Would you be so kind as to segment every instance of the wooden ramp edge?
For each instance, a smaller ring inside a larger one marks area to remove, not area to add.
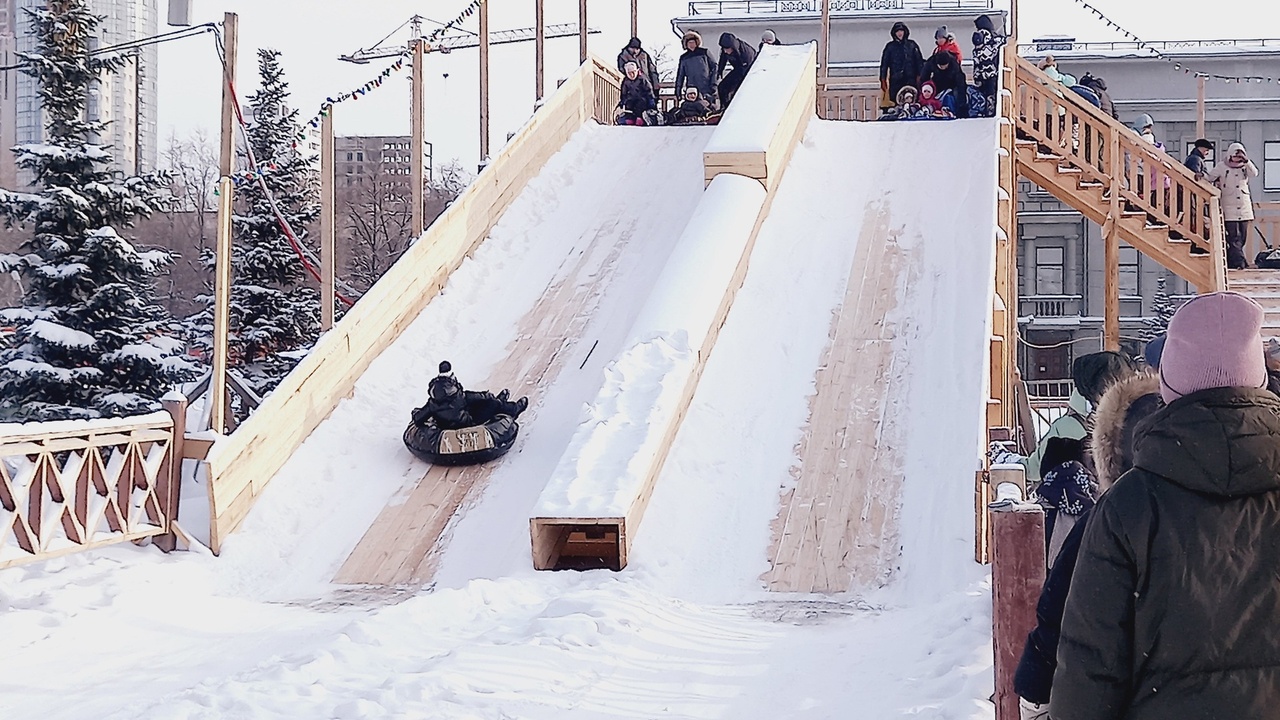
[[[606,63],[592,57],[546,102],[469,187],[431,227],[317,345],[237,431],[214,442],[205,461],[209,479],[211,547],[216,555],[226,537],[242,522],[263,490],[307,437],[353,389],[357,380],[381,352],[394,342],[445,284],[450,275],[475,249],[528,182],[583,124],[597,116],[599,107],[611,108],[617,96],[619,74]]]

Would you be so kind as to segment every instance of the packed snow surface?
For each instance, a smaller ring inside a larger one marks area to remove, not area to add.
[[[737,175],[721,175],[712,180],[624,344],[623,354],[606,368],[606,380],[538,501],[533,517],[619,518],[625,516],[643,490],[648,473],[668,428],[677,421],[681,399],[695,369],[697,359],[748,246],[767,195],[758,181]]]
[[[764,47],[718,126],[706,149],[707,153],[766,152],[771,145],[780,121],[797,90],[804,83],[812,83],[813,79],[808,67],[808,60],[814,48],[812,42],[801,45]]]
[[[527,518],[560,457],[649,298],[702,194],[699,159],[707,134],[686,129],[584,128],[543,171],[402,339],[375,362],[349,398],[294,456],[217,559],[200,552],[170,554],[127,544],[0,572],[0,657],[5,657],[0,718],[556,718],[991,718],[989,579],[972,560],[972,486],[981,433],[994,231],[995,122],[861,124],[814,122],[787,170],[757,242],[748,275],[725,324],[662,475],[624,572],[538,573],[530,568]],[[788,484],[831,321],[846,291],[863,223],[870,213],[884,218],[919,266],[898,307],[913,320],[895,348],[909,386],[900,560],[884,587],[838,596],[778,596],[760,586],[781,489]],[[566,346],[571,367],[538,392],[538,411],[477,502],[457,524],[434,585],[427,588],[338,588],[328,581],[385,502],[423,470],[399,444],[407,409],[419,402],[435,362],[448,356],[465,382],[500,363],[522,316],[575,258],[591,259],[593,237],[610,246],[597,268],[612,273],[581,338]]]

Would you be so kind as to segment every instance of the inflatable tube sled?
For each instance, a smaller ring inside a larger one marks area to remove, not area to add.
[[[510,415],[500,414],[485,422],[467,427],[455,429],[440,428],[433,417],[420,425],[411,421],[403,436],[404,444],[417,457],[432,464],[451,466],[478,464],[491,461],[505,455],[514,443],[519,431],[519,425]]]

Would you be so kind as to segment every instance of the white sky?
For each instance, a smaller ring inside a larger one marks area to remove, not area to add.
[[[306,119],[312,116],[326,96],[349,90],[376,76],[390,61],[359,65],[339,62],[336,56],[372,45],[415,12],[445,22],[465,7],[467,0],[226,0],[195,0],[195,23],[221,19],[222,11],[239,12],[241,29],[240,76],[242,98],[256,86],[256,48],[266,46],[281,50],[294,102]],[[1093,0],[1092,4],[1146,40],[1280,37],[1280,5],[1254,0],[1218,0],[1211,5],[1183,0]],[[472,169],[478,158],[478,59],[475,49],[444,55],[428,55],[426,77],[427,139],[435,144],[436,164],[456,157]],[[219,70],[211,36],[160,45],[160,116],[161,148],[171,132],[183,136],[200,127],[215,135],[219,120]],[[533,43],[492,48],[492,139],[495,152],[509,131],[518,127],[528,115],[533,103]],[[408,74],[407,69],[364,98],[340,105],[334,117],[338,134],[408,134]],[[1083,40],[1122,40],[1073,0],[1021,0],[1021,39],[1046,34],[1068,34]],[[588,23],[604,31],[588,40],[593,52],[611,60],[629,37],[629,3],[624,0],[590,0]],[[647,48],[677,42],[670,28],[670,17],[687,14],[687,0],[640,0],[641,36]],[[533,0],[489,0],[492,30],[533,26]],[[549,89],[577,66],[577,39],[548,40],[547,76]],[[547,23],[576,22],[577,0],[546,0]],[[474,32],[477,21],[473,16],[466,27]]]

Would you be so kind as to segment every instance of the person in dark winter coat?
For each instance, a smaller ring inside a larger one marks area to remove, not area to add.
[[[717,68],[708,51],[702,44],[701,36],[697,32],[689,31],[684,34],[682,40],[685,50],[679,60],[675,81],[676,92],[683,94],[685,88],[694,87],[709,103],[715,101],[717,84]]]
[[[496,396],[486,391],[477,392],[465,390],[452,373],[452,368],[448,360],[440,363],[438,376],[429,382],[429,400],[424,406],[414,409],[412,416],[413,422],[421,426],[432,420],[440,429],[460,429],[487,422],[500,414],[508,415],[514,420],[528,407],[528,399],[523,397],[513,402],[509,400],[509,391],[504,390]]]
[[[1041,482],[1034,493],[1045,506],[1046,560],[1051,567],[1064,538],[1080,517],[1091,509],[1096,501],[1096,493],[1092,474],[1084,464],[1084,443],[1088,438],[1087,434],[1083,439],[1056,437],[1050,439],[1040,465]]]
[[[622,49],[617,58],[617,65],[620,72],[625,72],[626,62],[633,62],[637,65],[640,75],[648,80],[651,87],[656,90],[660,84],[660,78],[656,63],[650,55],[642,47],[641,40],[637,37],[632,37],[627,46]]]
[[[1080,513],[1056,552],[1037,604],[1035,628],[1029,634],[1015,673],[1014,688],[1021,701],[1024,718],[1045,717],[1048,713],[1063,611],[1088,517],[1092,511],[1091,507]],[[1133,439],[1137,424],[1161,407],[1158,376],[1153,372],[1145,372],[1117,382],[1106,391],[1093,418],[1089,446],[1096,477],[1097,495],[1104,494],[1133,464]]]
[[[1187,168],[1194,174],[1197,180],[1204,180],[1208,170],[1205,161],[1208,155],[1213,149],[1213,143],[1206,139],[1202,138],[1196,140],[1184,163]]]
[[[1102,78],[1095,76],[1090,73],[1086,73],[1076,82],[1093,90],[1098,97],[1099,101],[1099,109],[1106,114],[1118,120],[1118,116],[1114,102],[1107,90],[1107,84]]]
[[[950,92],[951,102],[949,108],[957,118],[968,118],[968,83],[964,72],[955,56],[948,51],[940,49],[925,62],[921,75],[921,83],[932,81],[938,90],[939,96],[943,101],[948,106],[944,93]]]
[[[1052,717],[1058,720],[1146,720],[1273,717],[1280,700],[1280,581],[1280,399],[1268,392],[1261,333],[1265,311],[1256,302],[1235,293],[1221,292],[1199,296],[1180,307],[1170,322],[1160,368],[1160,392],[1165,405],[1135,430],[1134,464],[1098,502],[1086,527],[1065,607],[1051,697]]]
[[[645,77],[641,75],[636,63],[628,62],[625,66],[626,77],[622,81],[620,89],[619,116],[618,124],[630,124],[643,125],[645,111],[656,110],[656,98],[653,87]]]
[[[766,29],[762,34],[762,37],[757,49],[758,51],[762,51],[764,46],[768,45],[779,46],[784,45],[777,37],[774,31]]]
[[[732,99],[745,79],[756,58],[756,50],[737,38],[731,33],[725,32],[720,36],[719,43],[721,50],[716,74],[719,80],[720,107],[727,109]],[[727,65],[733,69],[725,76],[724,72]]]
[[[903,87],[917,86],[924,62],[921,51],[917,43],[910,39],[910,31],[906,24],[898,22],[893,25],[891,33],[892,40],[886,44],[882,52],[879,74],[882,90],[890,98],[895,100]]]
[[[999,64],[1001,49],[1007,41],[1007,37],[996,29],[990,16],[985,14],[978,17],[975,21],[976,30],[972,37],[974,48],[973,60],[974,64],[973,75],[975,84],[983,95],[993,104],[997,92],[999,76]]]

